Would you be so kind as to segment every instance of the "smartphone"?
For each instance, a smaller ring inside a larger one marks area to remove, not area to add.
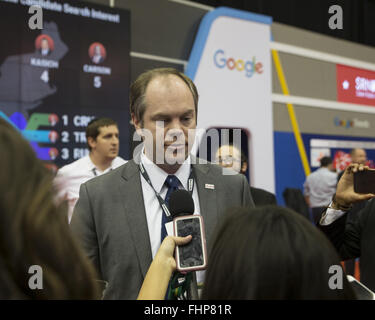
[[[206,242],[204,230],[203,219],[201,215],[190,215],[186,216],[182,216],[178,217],[173,220],[174,232],[174,236],[184,237],[192,234],[192,240],[186,245],[176,247],[176,258],[177,270],[186,272],[191,271],[202,270],[206,268],[207,264],[207,259]]]
[[[354,191],[358,193],[362,193],[364,194],[371,193],[375,193],[375,170],[373,169],[367,169],[369,170],[359,171],[355,173],[354,174]]]
[[[373,292],[353,277],[349,275],[347,275],[347,278],[353,289],[358,300],[375,300],[375,296],[374,292]]]

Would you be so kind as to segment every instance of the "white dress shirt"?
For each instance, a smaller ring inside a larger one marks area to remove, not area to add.
[[[320,221],[321,226],[325,226],[329,225],[339,218],[345,214],[345,212],[343,211],[330,208],[329,207],[326,211],[325,215],[323,215]],[[331,202],[329,206],[333,205],[332,204]]]
[[[70,221],[73,213],[74,207],[79,197],[79,191],[81,184],[82,184],[95,177],[106,173],[126,163],[126,161],[120,157],[116,157],[112,162],[110,167],[103,171],[100,171],[90,159],[89,155],[86,156],[72,163],[62,167],[58,171],[54,183],[57,189],[57,198],[60,200],[68,200],[68,218],[70,223]]]
[[[155,190],[155,192],[153,189],[140,173],[145,209],[150,241],[152,253],[152,257],[154,258],[161,244],[161,230],[162,216],[163,212],[155,193],[156,190],[164,200],[168,190],[168,187],[164,184],[168,174],[147,158],[147,157],[142,150],[141,157],[141,161]],[[188,190],[188,181],[191,170],[191,159],[189,155],[188,157],[174,175],[178,178],[181,184],[179,188]],[[196,185],[196,181],[194,181],[194,187],[192,195],[195,208],[194,214],[200,214],[199,198]],[[204,271],[197,271],[197,283],[203,282],[204,276]]]
[[[331,171],[325,167],[321,167],[309,175],[306,180],[304,184],[304,195],[309,196],[310,204],[311,208],[318,207],[323,207],[328,205],[334,194],[336,190],[337,180],[337,173]]]

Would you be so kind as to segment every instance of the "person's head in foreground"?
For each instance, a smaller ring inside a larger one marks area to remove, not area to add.
[[[329,280],[334,274],[329,273],[330,267],[334,265],[340,266],[340,261],[333,247],[321,232],[314,227],[308,220],[291,210],[275,206],[266,206],[254,209],[244,208],[233,209],[216,231],[211,252],[203,290],[202,299],[328,299],[356,299],[343,271],[342,284],[344,288],[333,290],[329,286]]]
[[[66,205],[57,206],[54,200],[54,193],[52,185],[52,176],[38,159],[27,141],[8,123],[0,118],[0,165],[1,169],[0,177],[0,299],[92,299],[100,297],[94,280],[96,276],[93,268],[72,238],[66,219]]]

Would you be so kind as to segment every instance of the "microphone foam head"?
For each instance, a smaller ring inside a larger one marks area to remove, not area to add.
[[[169,200],[169,209],[172,216],[172,217],[176,217],[176,216],[193,214],[195,209],[194,207],[194,203],[192,197],[188,191],[180,189],[173,192],[172,193]]]

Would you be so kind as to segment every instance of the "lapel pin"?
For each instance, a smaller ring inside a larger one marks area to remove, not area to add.
[[[205,188],[208,189],[214,190],[215,188],[216,187],[212,184],[205,184]]]

